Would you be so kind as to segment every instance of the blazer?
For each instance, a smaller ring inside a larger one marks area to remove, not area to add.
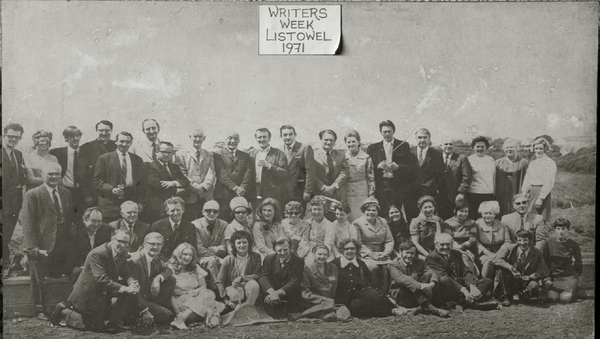
[[[2,209],[5,216],[18,214],[21,209],[23,202],[23,186],[26,182],[23,161],[23,156],[21,152],[15,149],[13,150],[16,161],[16,164],[12,162],[4,147],[2,147],[2,161],[0,165],[2,169]]]
[[[121,172],[121,165],[118,152],[115,151],[104,154],[99,157],[94,169],[94,176],[93,185],[98,194],[98,204],[99,208],[105,216],[115,217],[119,215],[120,207],[124,200],[112,194],[112,189],[116,187],[120,184],[125,184],[122,179]],[[136,202],[141,203],[145,194],[145,174],[143,162],[136,154],[129,153],[131,164],[127,165],[132,167],[133,193],[132,200]]]
[[[337,185],[339,188],[334,198],[341,200],[345,198],[345,194],[343,192],[345,180],[347,176],[347,160],[344,154],[333,149],[330,154],[334,165],[333,169],[329,169],[326,152],[320,148],[314,151],[315,165],[315,170],[314,193],[317,194],[322,192],[325,186]],[[330,181],[328,177],[329,171],[333,171],[335,179],[334,181]]]
[[[443,183],[442,190],[444,194],[446,194],[447,198],[450,202],[454,202],[458,193],[466,194],[471,181],[471,167],[467,157],[457,153],[452,153],[447,166],[443,165],[444,167]],[[443,154],[442,161],[446,155]]]
[[[131,152],[138,156],[142,159],[144,163],[150,163],[154,161],[154,150],[149,140],[144,136],[139,138],[132,148]],[[160,141],[158,138],[155,142],[156,146],[160,144]]]
[[[151,231],[151,227],[147,224],[138,220],[134,223],[133,228],[133,232],[130,236],[130,243],[129,252],[135,252],[143,245],[145,236]],[[108,224],[113,230],[122,229],[127,230],[126,224],[123,219],[119,219]]]
[[[90,198],[96,194],[93,184],[93,180],[95,171],[95,167],[99,157],[104,154],[117,150],[117,147],[114,141],[110,140],[104,143],[97,139],[84,144],[80,148],[80,156],[79,161],[84,169],[82,173],[83,191],[85,196]]]
[[[525,265],[523,274],[529,276],[534,280],[540,280],[541,278],[549,276],[549,271],[544,261],[542,251],[531,246],[525,259]],[[513,267],[517,268],[518,251],[519,247],[517,244],[508,244],[500,249],[494,261],[494,265],[509,270]]]
[[[187,177],[190,182],[183,197],[187,204],[193,204],[197,202],[199,198],[208,201],[213,199],[216,177],[213,153],[200,148],[200,154],[198,159],[196,156],[197,149],[190,150],[178,152],[175,157],[175,162],[180,168],[183,175]],[[198,191],[202,189],[200,193]]]
[[[312,146],[307,144],[303,144],[296,141],[291,150],[290,160],[286,167],[287,172],[287,176],[285,179],[285,188],[290,199],[298,201],[303,201],[303,193],[313,193],[314,189],[315,166],[314,153]]]
[[[288,262],[282,270],[282,267],[278,255],[274,253],[265,257],[258,282],[263,292],[266,293],[271,287],[275,290],[282,289],[286,294],[285,298],[289,299],[292,294],[300,295],[300,282],[302,278],[304,264],[303,260],[292,254]]]
[[[220,290],[224,289],[229,286],[231,286],[233,280],[240,276],[242,276],[245,282],[258,279],[260,274],[262,260],[260,254],[253,252],[248,253],[249,258],[244,272],[239,272],[235,262],[236,257],[233,255],[229,255],[223,260],[217,277],[216,278],[215,282],[219,289]]]
[[[214,152],[215,169],[217,177],[217,181],[215,187],[215,198],[221,200],[229,200],[238,195],[232,190],[237,186],[246,190],[244,197],[248,199],[251,196],[254,185],[254,164],[249,154],[238,150],[235,151],[235,156],[225,147]]]
[[[121,278],[129,284],[133,279],[125,255],[120,255],[113,259],[113,251],[109,242],[93,249],[86,258],[83,269],[78,279],[74,285],[68,300],[79,312],[86,313],[92,313],[103,308],[106,301],[116,294],[124,286],[118,282]]]
[[[303,277],[301,283],[301,294],[304,300],[312,304],[318,304],[324,297],[334,299],[336,293],[338,278],[337,266],[331,263],[325,263],[324,274],[321,273],[313,262],[304,267]]]
[[[426,265],[424,260],[415,257],[411,265],[407,267],[404,261],[400,258],[394,260],[387,266],[392,280],[390,290],[405,288],[412,292],[416,292],[421,283],[420,282],[422,275],[431,274],[431,278],[430,282],[438,283],[438,278],[431,268]]]
[[[150,210],[159,218],[166,216],[164,205],[164,202],[168,199],[177,195],[177,188],[175,187],[164,188],[160,185],[160,181],[178,181],[185,190],[190,185],[190,181],[188,179],[182,172],[179,166],[172,163],[168,163],[170,174],[162,164],[157,160],[155,160],[150,163],[146,163],[146,170],[148,174],[148,191]]]
[[[422,163],[418,168],[417,175],[417,180],[418,188],[420,192],[420,196],[429,195],[436,197],[444,185],[444,163],[441,152],[429,146]],[[415,154],[418,160],[418,152],[421,150],[417,147]]]
[[[149,273],[146,255],[144,253],[145,249],[140,249],[139,251],[132,253],[128,261],[128,264],[133,278],[137,280],[140,285],[140,290],[138,294],[138,298],[141,308],[144,309],[148,307],[147,301],[151,296],[151,285],[154,278],[159,274],[163,276],[163,282],[173,275],[173,271],[163,263],[158,256],[152,260]]]
[[[151,232],[158,232],[164,237],[164,243],[161,252],[162,259],[165,261],[169,260],[175,248],[182,243],[186,242],[190,244],[195,248],[197,248],[196,234],[194,225],[187,221],[181,220],[178,227],[178,231],[175,235],[168,217],[155,222],[151,226]]]
[[[62,216],[64,220],[62,224],[58,225],[60,212],[55,209],[53,199],[47,190],[45,184],[39,186],[30,190],[25,193],[23,207],[21,211],[20,217],[24,235],[22,246],[26,250],[46,250],[51,253],[56,243],[66,240],[71,232],[69,230],[71,223],[71,198],[70,193],[65,187],[57,186],[62,206]]]
[[[415,155],[411,153],[409,143],[394,138],[393,144],[392,161],[396,163],[399,167],[397,170],[393,171],[393,177],[391,180],[392,188],[407,190],[411,187],[417,178],[418,161]],[[383,169],[378,168],[379,163],[386,160],[385,149],[384,151],[383,141],[369,145],[367,149],[367,152],[373,161],[375,173],[375,182],[377,190],[379,190],[389,184],[384,185],[384,181],[389,180],[383,177]]]
[[[524,221],[524,229],[533,233],[534,239],[531,245],[541,250],[549,237],[549,233],[542,215],[527,213],[527,216]],[[521,218],[517,211],[503,216],[502,215],[501,222],[507,226],[511,236],[511,240],[516,243],[516,233],[521,229]]]
[[[287,175],[287,159],[283,152],[277,148],[271,147],[266,156],[265,161],[272,164],[271,168],[262,167],[261,178],[260,184],[256,183],[255,186],[255,195],[264,198],[273,198],[281,202],[282,195],[285,189],[284,181]],[[256,155],[259,151],[259,149],[255,148],[250,150],[249,154],[253,162],[253,169],[256,165]]]
[[[92,249],[111,241],[111,234],[113,230],[108,224],[101,224],[95,235],[93,247],[91,246],[87,230],[83,222],[78,222],[75,227],[73,239],[69,253],[69,267],[72,268],[81,266],[85,263],[85,259]]]
[[[436,250],[429,253],[425,260],[426,265],[429,266],[439,279],[445,277],[450,278],[456,281],[464,287],[477,283],[476,277],[474,275],[466,266],[463,261],[461,252],[457,250],[451,249],[448,260]]]
[[[192,222],[195,228],[197,243],[197,254],[199,258],[210,257],[215,257],[224,258],[227,254],[227,248],[225,243],[224,234],[227,227],[228,223],[220,219],[216,219],[212,232],[209,232],[207,228],[208,224],[205,217],[203,217]]]
[[[68,146],[59,148],[55,148],[49,151],[50,154],[54,155],[57,159],[62,168],[61,177],[64,177],[66,173],[68,165]],[[83,187],[84,183],[82,174],[86,172],[86,167],[84,163],[86,161],[81,161],[82,157],[82,148],[80,147],[78,151],[78,165],[76,170],[77,176],[74,183],[79,184],[79,187]]]

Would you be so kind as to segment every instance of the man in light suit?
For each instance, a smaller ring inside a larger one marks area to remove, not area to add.
[[[132,152],[138,156],[142,159],[144,163],[149,163],[153,162],[156,158],[158,149],[161,141],[158,137],[160,130],[160,126],[158,122],[154,119],[145,119],[142,123],[142,130],[146,137],[147,138],[140,138],[139,140],[133,148]]]
[[[223,220],[230,222],[234,219],[230,214],[229,203],[232,198],[239,196],[250,200],[253,193],[254,184],[254,177],[253,162],[248,153],[237,150],[240,141],[238,132],[231,132],[226,135],[225,146],[216,151],[214,155],[215,169],[217,176],[217,181],[215,187],[215,198],[221,207],[221,215]]]
[[[145,236],[149,233],[151,229],[150,225],[138,220],[139,214],[139,205],[131,200],[129,200],[122,203],[120,207],[121,209],[120,213],[122,218],[108,224],[113,230],[122,229],[129,232],[130,236],[129,252],[136,252],[143,243]]]
[[[372,144],[367,148],[367,152],[373,161],[375,168],[375,187],[376,185],[375,197],[379,202],[381,209],[380,211],[381,215],[387,217],[388,210],[390,205],[394,205],[400,209],[404,208],[408,222],[419,213],[415,200],[410,197],[413,186],[417,179],[417,172],[418,164],[415,155],[411,153],[409,143],[393,138],[396,130],[394,123],[389,120],[384,120],[379,125],[379,130],[384,139],[380,142]]]
[[[217,201],[212,200],[205,203],[203,207],[203,213],[204,217],[192,222],[195,227],[197,242],[197,253],[200,265],[209,271],[214,279],[218,276],[220,266],[220,259],[224,259],[227,255],[227,249],[224,236],[228,223],[218,218],[220,211],[220,207]]]
[[[315,173],[314,192],[341,201],[345,201],[345,182],[347,175],[347,163],[345,155],[343,153],[333,149],[337,140],[337,134],[332,130],[322,130],[319,134],[321,141],[321,148],[315,150],[314,154],[315,162]],[[335,215],[330,211],[326,213],[326,218],[331,221],[335,221]]]
[[[190,136],[193,143],[193,149],[185,151],[181,151],[177,152],[175,162],[181,169],[182,173],[187,177],[190,183],[183,196],[186,203],[184,218],[186,220],[191,221],[196,219],[205,202],[213,199],[214,195],[214,189],[216,177],[213,153],[201,148],[206,137],[204,131],[198,128],[194,130]]]
[[[28,258],[32,292],[32,299],[34,303],[37,319],[48,320],[44,312],[44,296],[42,286],[45,275],[56,279],[64,274],[70,274],[68,264],[68,253],[71,230],[70,195],[69,191],[59,185],[62,170],[59,163],[45,163],[42,169],[44,184],[26,192],[21,213],[21,220],[24,236],[22,246]]]
[[[501,222],[508,226],[512,241],[516,243],[517,239],[516,234],[521,230],[527,230],[532,233],[532,237],[530,245],[540,250],[543,248],[549,237],[549,228],[541,215],[528,213],[529,207],[529,199],[524,193],[518,193],[513,198],[513,207],[516,212],[502,216]]]
[[[116,143],[118,148],[116,151],[101,155],[98,159],[95,169],[93,185],[99,195],[99,207],[104,217],[104,221],[112,221],[116,220],[119,214],[119,207],[122,202],[126,200],[131,200],[141,204],[145,195],[145,174],[143,162],[139,157],[132,153],[128,152],[133,140],[133,136],[127,132],[122,132],[117,135]]]
[[[417,181],[415,187],[415,192],[412,198],[416,201],[421,197],[425,195],[432,196],[436,202],[439,201],[439,194],[443,186],[444,163],[441,152],[430,147],[431,134],[427,128],[420,128],[416,131],[415,135],[417,142],[416,154],[419,165],[417,172]]]
[[[443,152],[444,169],[443,182],[438,204],[440,217],[444,220],[451,218],[454,214],[455,202],[458,200],[464,200],[471,181],[471,167],[467,157],[463,155],[454,152],[454,143],[450,138],[446,138],[441,145]]]
[[[163,208],[164,202],[168,199],[176,196],[180,197],[184,195],[185,191],[190,184],[189,180],[182,172],[179,166],[172,163],[173,156],[174,152],[172,143],[163,141],[161,142],[157,151],[156,160],[146,164],[148,175],[148,187],[150,202],[149,201],[150,208],[148,221],[153,222],[165,217],[165,211]]]
[[[2,210],[3,255],[3,268],[8,268],[10,263],[9,249],[9,245],[16,226],[23,202],[23,185],[25,185],[25,176],[22,153],[15,148],[22,137],[24,131],[21,125],[14,123],[10,123],[4,127],[3,131],[2,160]]]
[[[255,196],[257,201],[267,198],[273,198],[280,202],[285,188],[284,183],[287,173],[286,169],[287,165],[287,161],[286,157],[282,151],[270,146],[271,132],[265,128],[258,128],[255,133],[255,137],[259,147],[253,149],[249,152],[250,156],[254,162],[255,184]]]
[[[99,157],[104,154],[114,151],[117,149],[115,142],[110,139],[114,125],[109,121],[103,120],[96,124],[96,130],[98,134],[97,139],[86,143],[81,146],[80,158],[84,171],[82,174],[83,190],[84,198],[87,206],[98,206],[98,197],[93,185],[93,181],[95,170],[95,166]]]
[[[193,224],[182,219],[185,207],[185,204],[182,198],[178,197],[174,197],[166,200],[163,207],[166,212],[167,218],[159,220],[153,223],[151,227],[151,231],[160,233],[164,239],[161,252],[160,254],[163,261],[168,261],[170,258],[175,248],[182,243],[187,242],[197,249],[197,241],[196,230]]]
[[[315,166],[314,159],[314,153],[311,145],[301,143],[296,141],[296,131],[294,127],[290,125],[285,125],[280,128],[280,136],[284,142],[284,154],[287,160],[287,176],[284,182],[285,188],[283,195],[281,202],[282,209],[289,201],[307,202],[311,199],[314,187]]]

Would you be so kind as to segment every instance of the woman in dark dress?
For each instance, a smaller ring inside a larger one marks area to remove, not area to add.
[[[503,144],[503,149],[506,156],[495,161],[495,195],[500,205],[500,216],[512,213],[514,210],[512,204],[512,199],[514,195],[520,193],[522,184],[529,164],[528,160],[521,157],[518,153],[520,143],[516,140],[508,137]]]

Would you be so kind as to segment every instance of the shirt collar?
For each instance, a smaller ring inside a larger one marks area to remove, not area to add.
[[[293,149],[296,143],[296,141],[295,141],[289,146],[285,145],[284,144],[285,148],[289,148],[291,150]]]
[[[421,149],[418,145],[417,147],[418,151],[420,154],[422,150],[424,156],[425,155],[426,155],[429,148],[429,146],[425,147],[427,148]]]
[[[146,258],[147,263],[151,263],[153,260],[153,259],[146,250],[143,250],[143,252]]]
[[[174,228],[175,223],[170,217],[169,219],[169,223],[170,221],[171,228]],[[177,223],[179,224],[178,225],[182,224],[181,223],[181,221]]]
[[[267,153],[271,150],[271,146],[269,146],[265,149],[263,149],[259,147],[257,148],[258,150],[258,152],[262,152]]]
[[[51,187],[45,183],[44,184],[44,185],[47,190],[51,196],[53,195],[53,191],[56,190],[58,190],[58,186],[54,188]]]
[[[347,260],[344,256],[341,256],[340,259],[341,267],[344,268],[350,264],[351,263],[356,267],[357,267],[358,269],[359,265],[357,261],[355,257],[352,261]]]
[[[524,251],[520,248],[522,247],[518,247],[518,256],[520,257],[523,252]],[[527,257],[528,253],[530,250],[529,248],[526,252],[525,250],[525,257]]]
[[[68,152],[69,154],[73,154],[76,150],[77,151],[79,152],[80,148],[79,146],[77,149],[72,148],[70,145],[67,145]]]

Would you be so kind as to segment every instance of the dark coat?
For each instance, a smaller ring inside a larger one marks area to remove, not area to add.
[[[287,196],[290,200],[303,201],[303,193],[313,193],[314,185],[315,167],[314,154],[312,146],[298,142],[296,142],[291,150],[291,162],[290,160],[286,167],[287,171],[287,176],[285,179],[285,188],[287,192]]]
[[[392,189],[409,190],[415,181],[416,181],[418,164],[416,156],[410,152],[410,146],[407,142],[403,142],[395,138],[393,144],[394,150],[392,153],[392,159],[399,167],[397,170],[393,171],[393,179],[391,179]],[[383,141],[369,145],[366,151],[373,161],[375,173],[375,184],[377,189],[385,186],[384,183],[383,170],[378,167],[379,163],[386,160],[385,149],[384,151]]]
[[[450,253],[450,259],[446,260],[437,250],[432,251],[426,258],[425,262],[439,278],[447,277],[456,281],[464,287],[478,283],[473,273],[466,266],[463,261],[461,252],[457,250],[452,249]]]
[[[264,198],[272,198],[281,201],[282,196],[285,189],[285,183],[284,181],[287,175],[287,160],[283,152],[277,148],[271,147],[264,160],[272,165],[269,169],[262,167],[261,180],[260,186],[258,183],[255,184],[254,195]],[[256,154],[260,151],[256,148],[250,151],[248,155],[252,158],[254,169],[256,165]],[[250,198],[253,200],[254,196]]]
[[[341,304],[348,305],[352,299],[359,297],[359,293],[366,288],[373,287],[372,275],[364,262],[358,258],[356,259],[359,265],[358,269],[351,263],[342,269],[341,264],[341,257],[338,257],[331,262],[337,267],[338,277],[338,282],[335,297],[336,304]]]
[[[544,261],[542,251],[534,247],[531,246],[525,259],[525,265],[523,274],[529,276],[534,280],[538,280],[549,275],[549,270]],[[494,261],[494,265],[509,270],[513,267],[517,268],[518,250],[519,246],[516,244],[508,244],[502,247],[498,252],[495,260]]]
[[[129,252],[134,252],[138,251],[139,247],[144,243],[144,239],[147,234],[150,233],[151,229],[150,225],[147,224],[138,220],[134,223],[133,228],[133,234],[130,235],[130,243]],[[109,223],[110,227],[115,230],[120,228],[126,230],[127,230],[124,219],[120,219]]]
[[[6,216],[11,215],[18,215],[23,203],[23,197],[22,188],[26,181],[23,163],[23,156],[21,152],[17,150],[13,150],[16,161],[16,164],[11,161],[4,147],[2,147],[2,163],[0,163],[2,167],[2,211]]]
[[[101,224],[95,235],[93,248],[90,244],[89,237],[87,233],[87,230],[83,222],[79,222],[75,226],[72,246],[69,250],[70,268],[78,267],[83,265],[87,256],[92,249],[108,242],[111,241],[111,234],[113,230],[108,224]]]
[[[151,231],[160,233],[164,238],[164,244],[160,254],[164,260],[169,260],[175,248],[182,243],[189,243],[197,250],[197,243],[196,230],[193,224],[185,220],[181,220],[179,225],[177,234],[173,234],[173,229],[170,223],[169,218],[165,218],[153,223],[151,227]]]
[[[429,195],[436,198],[444,185],[444,163],[441,151],[429,147],[422,163],[419,167],[417,173],[417,181],[419,196]],[[416,152],[421,150],[417,147]],[[418,160],[418,154],[415,155]]]
[[[117,147],[114,141],[110,140],[104,144],[99,140],[97,139],[84,144],[80,148],[80,157],[79,161],[83,169],[82,174],[83,189],[85,197],[92,197],[96,195],[96,193],[93,187],[93,180],[95,171],[95,167],[99,157],[104,154],[117,150]]]
[[[138,281],[140,285],[139,298],[138,298],[141,308],[144,309],[148,307],[147,302],[151,297],[151,287],[153,279],[160,274],[164,277],[163,282],[173,275],[173,272],[157,257],[152,260],[150,273],[148,272],[146,255],[144,254],[143,249],[131,254],[128,264],[132,275],[132,277]]]
[[[278,255],[274,253],[265,257],[258,281],[264,294],[271,288],[275,290],[281,289],[286,292],[285,298],[295,297],[299,298],[300,294],[300,285],[303,275],[304,261],[292,253],[291,256],[286,266],[282,269]]]
[[[170,174],[162,164],[157,160],[155,160],[150,163],[146,163],[146,168],[148,175],[147,184],[148,182],[148,196],[150,199],[147,207],[154,216],[154,221],[167,215],[166,214],[164,206],[164,202],[170,198],[176,196],[177,192],[177,187],[162,188],[160,184],[161,181],[177,181],[181,184],[183,189],[187,188],[190,184],[189,180],[185,176],[178,165],[172,163],[168,163]]]
[[[245,199],[250,199],[254,188],[254,164],[249,154],[238,150],[235,151],[235,160],[233,155],[225,146],[214,153],[215,168],[217,179],[215,190],[215,198],[228,201],[237,196],[233,190],[237,186],[246,189]]]
[[[448,201],[454,202],[458,193],[466,194],[471,182],[472,174],[471,166],[466,156],[455,153],[454,152],[450,157],[449,163],[447,167],[444,164],[444,174],[443,193],[446,194]]]
[[[416,292],[421,283],[421,279],[423,275],[431,274],[430,282],[438,282],[437,276],[425,263],[425,261],[415,257],[409,268],[401,258],[396,259],[389,264],[388,268],[392,281],[390,290],[394,290],[403,287],[408,289],[413,292]]]
[[[50,154],[54,155],[57,159],[62,168],[61,177],[64,177],[66,173],[68,165],[68,146],[59,148],[55,148],[49,151]],[[82,155],[82,147],[78,151],[78,165],[76,171],[77,175],[75,179],[75,183],[80,185],[78,187],[83,187],[84,183],[83,179],[83,175],[86,170],[85,161],[82,161],[83,156]]]

